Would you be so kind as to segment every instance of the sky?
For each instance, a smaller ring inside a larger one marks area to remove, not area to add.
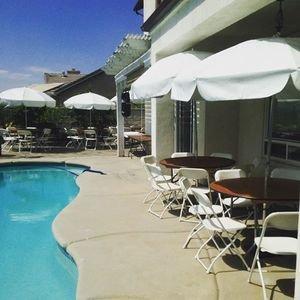
[[[127,33],[141,33],[142,18],[132,10],[137,0],[0,0],[0,39],[0,91],[10,88],[24,86],[34,83],[43,83],[43,72],[61,72],[71,68],[79,69],[83,73],[89,73],[103,66],[106,60],[113,52]]]

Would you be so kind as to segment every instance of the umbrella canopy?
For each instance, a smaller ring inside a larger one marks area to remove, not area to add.
[[[115,109],[115,105],[112,101],[105,97],[94,93],[88,92],[89,93],[85,93],[74,96],[70,98],[64,102],[64,106],[71,109],[76,108],[74,109],[93,110],[91,109],[100,110],[108,110]]]
[[[24,87],[20,87],[22,88],[15,88],[6,90],[0,93],[0,103],[6,104],[6,105],[10,107],[13,106],[18,106],[23,105],[27,107],[45,107],[43,106],[51,107],[55,107],[56,103],[56,101],[45,93],[34,90],[30,88]]]
[[[143,99],[147,99],[153,97],[157,97],[165,95],[171,90],[174,78],[181,72],[184,70],[189,70],[197,65],[205,58],[210,55],[210,53],[193,51],[186,52],[175,54],[162,59],[158,61],[154,64],[142,75],[133,83],[131,87],[130,96],[132,100]]]
[[[295,87],[300,91],[300,39],[296,38],[271,38],[267,39],[262,39],[250,40],[239,44],[212,55],[191,69],[181,72],[179,76],[174,80],[171,94],[171,98],[175,100],[189,101],[194,93],[196,86],[201,96],[206,100],[229,100],[252,99],[265,98],[276,94],[282,91],[290,79],[291,79]]]

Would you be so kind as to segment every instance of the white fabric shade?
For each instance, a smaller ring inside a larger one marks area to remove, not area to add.
[[[30,88],[24,87],[20,88],[15,88],[6,90],[0,93],[0,103],[6,104],[8,107],[23,105],[27,107],[45,107],[43,106],[51,107],[55,107],[56,103],[56,101],[45,93],[34,90]]]
[[[219,100],[228,100],[251,99],[265,98],[277,94],[283,90],[290,78],[291,78],[296,89],[300,90],[300,39],[294,38],[282,39],[284,38],[271,38],[265,39],[250,40],[239,44],[212,55],[191,69],[186,69],[182,72],[174,79],[171,94],[171,98],[175,100],[188,101],[191,99],[196,87],[203,98],[210,101]]]
[[[181,72],[184,70],[189,70],[197,65],[205,58],[210,55],[210,53],[193,51],[186,52],[175,54],[162,59],[158,61],[154,64],[132,84],[130,93],[130,97],[132,100],[145,99],[162,96],[167,94],[171,90],[174,78]]]
[[[88,92],[89,93],[85,93],[74,96],[70,98],[64,102],[64,106],[71,109],[76,108],[74,109],[93,110],[91,109],[100,110],[108,110],[115,109],[115,105],[112,101],[105,97],[94,93]]]

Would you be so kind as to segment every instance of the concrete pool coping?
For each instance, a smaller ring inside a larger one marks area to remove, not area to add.
[[[143,198],[150,188],[138,159],[120,158],[113,156],[100,156],[91,151],[89,156],[72,155],[62,157],[67,162],[89,165],[94,169],[104,171],[106,175],[88,172],[84,173],[77,178],[80,191],[75,200],[62,210],[53,222],[53,233],[59,244],[63,246],[76,262],[78,269],[77,299],[117,299],[121,298],[130,299],[222,299],[226,298],[243,299],[261,299],[261,286],[247,283],[248,272],[242,270],[221,259],[216,265],[215,274],[207,275],[199,263],[193,257],[200,242],[195,239],[187,250],[180,247],[193,224],[179,222],[176,216],[166,213],[166,219],[161,220],[147,213],[148,206],[142,203]],[[277,299],[285,299],[290,298],[276,288],[273,295]],[[59,157],[46,156],[42,158],[28,160],[53,161],[63,160]]]

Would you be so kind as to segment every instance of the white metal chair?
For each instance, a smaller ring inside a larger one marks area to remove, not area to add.
[[[150,176],[150,180],[152,187],[157,193],[148,210],[148,212],[160,218],[162,218],[164,214],[168,209],[176,201],[177,203],[177,194],[181,192],[180,186],[171,182],[166,180],[160,168],[154,165],[146,163],[145,168]],[[159,214],[152,209],[155,204],[159,200],[161,200],[163,205],[165,205],[165,207],[161,213]],[[165,199],[166,205],[164,202]]]
[[[297,230],[298,224],[299,212],[275,212],[267,216],[263,224],[262,231],[260,237],[255,238],[255,243],[257,248],[250,271],[248,282],[251,282],[252,277],[255,265],[257,264],[258,268],[259,276],[261,281],[263,292],[263,297],[265,300],[268,299],[263,274],[260,257],[260,252],[267,252],[276,255],[296,255],[297,251],[297,246],[299,241],[295,238],[286,236],[266,236],[267,228],[276,228],[282,230]]]
[[[185,178],[189,179],[190,183],[190,188],[191,186],[196,184],[198,186],[194,188],[206,194],[210,193],[210,189],[209,184],[210,180],[209,178],[209,174],[205,169],[191,168],[180,168],[178,171],[177,176],[180,178]],[[183,211],[186,207],[186,205],[192,205],[192,204],[188,197],[188,194],[192,194],[191,189],[189,188],[187,191],[183,190],[183,200],[180,213],[179,221],[183,221],[182,217]]]
[[[243,207],[248,209],[253,207],[253,204],[251,200],[245,198],[239,197],[225,197],[225,198],[219,193],[218,192],[218,197],[221,205],[225,206],[227,208],[223,210],[225,211],[225,216],[227,213],[230,218],[231,216],[231,210],[236,207]],[[218,170],[215,174],[215,180],[218,181],[228,179],[241,178],[246,177],[246,175],[244,171],[240,169],[228,169],[226,170]],[[252,214],[252,212],[248,211],[248,215],[247,220]]]
[[[211,153],[210,156],[215,157],[219,157],[223,158],[232,159],[233,157],[233,155],[229,153]]]
[[[273,169],[270,175],[273,178],[281,178],[295,180],[299,180],[300,182],[300,173],[299,169],[283,168],[276,168],[274,169]]]
[[[78,150],[79,149],[83,146],[84,138],[81,134],[80,130],[78,129],[72,128],[67,131],[67,139],[69,139],[69,141],[66,145],[66,148],[73,148]]]
[[[205,269],[208,274],[215,263],[228,249],[232,254],[235,253],[239,257],[245,266],[248,271],[248,266],[246,262],[242,256],[238,248],[236,247],[235,242],[238,239],[240,232],[246,228],[245,224],[231,218],[227,217],[219,217],[212,204],[208,196],[203,193],[192,188],[193,193],[203,210],[206,214],[206,218],[202,220],[203,227],[210,232],[210,237],[202,244],[197,253],[195,257],[201,264]],[[211,262],[208,266],[203,262],[200,256],[201,252],[207,245],[211,241],[213,242],[217,249],[219,253]],[[216,239],[216,237],[220,238],[224,247],[225,248],[221,248]]]
[[[141,157],[141,162],[145,170],[147,175],[147,179],[151,182],[152,177],[150,173],[149,172],[148,168],[145,167],[146,164],[154,165],[155,166],[157,165],[157,161],[154,155],[148,155],[146,156]],[[155,179],[158,181],[163,181],[168,180],[166,181],[171,181],[171,176],[167,175],[164,175],[164,176],[160,178],[158,177]],[[148,194],[145,197],[143,201],[143,203],[147,203],[147,201],[151,194],[152,194],[157,191],[152,186],[152,188]]]
[[[189,207],[189,213],[190,213],[198,218],[197,224],[193,227],[188,236],[183,246],[183,249],[187,247],[191,239],[196,235],[198,235],[198,233],[204,226],[202,222],[202,218],[206,216],[207,213],[213,214],[214,212],[217,214],[223,214],[223,207],[220,205],[212,205],[213,210],[208,209],[205,211],[202,207],[202,206],[198,204],[194,204],[190,197],[193,194],[192,189],[195,190],[198,188],[192,187],[191,182],[188,178],[180,178],[179,183],[180,186],[183,194],[183,201],[188,202],[190,206]]]
[[[186,157],[194,156],[194,154],[190,152],[175,152],[171,154],[171,158],[175,158]],[[177,173],[179,169],[174,168],[172,171],[173,177],[177,179],[178,177],[177,178]]]
[[[194,154],[190,152],[174,152],[173,154],[172,152],[171,158],[185,157],[194,156]]]
[[[94,148],[92,149],[96,150],[97,146],[97,135],[96,131],[92,129],[87,129],[89,130],[84,130],[85,147],[85,150],[87,150],[89,145],[91,144],[94,145]]]
[[[20,152],[24,149],[30,150],[30,151],[32,150],[32,146],[34,141],[34,137],[32,135],[31,131],[27,130],[19,130],[17,131],[18,135],[18,144],[19,152]]]

